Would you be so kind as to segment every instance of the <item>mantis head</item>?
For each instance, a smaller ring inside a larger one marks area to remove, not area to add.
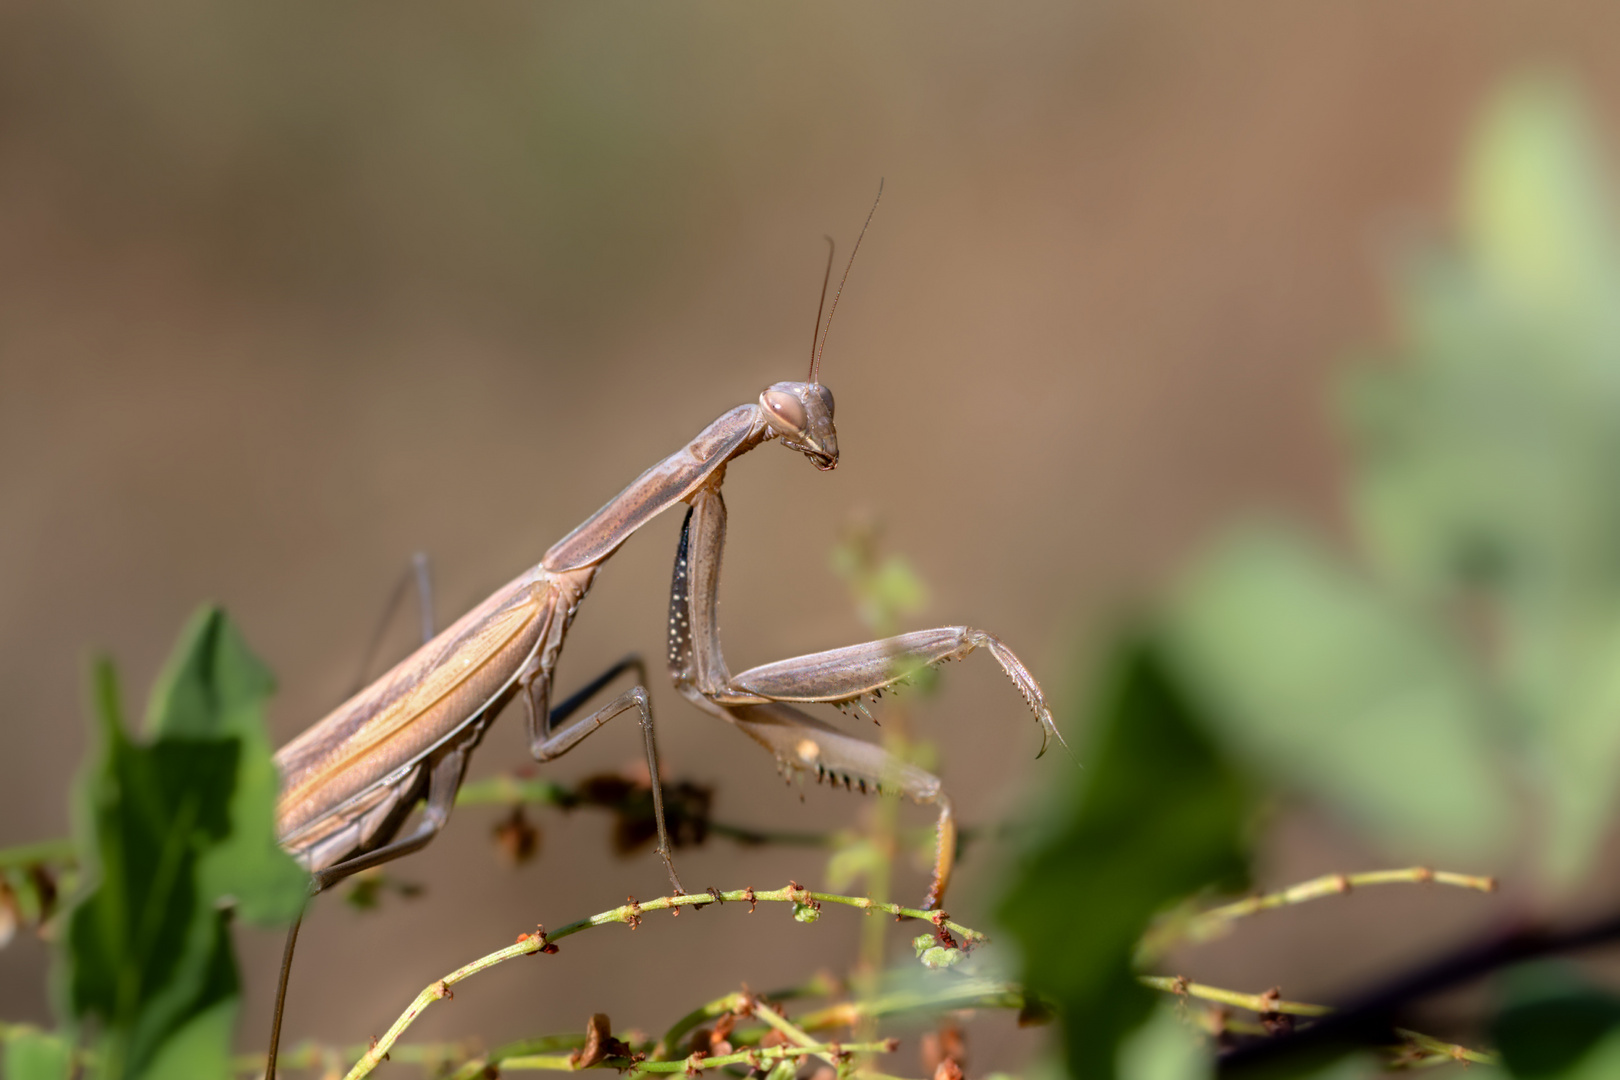
[[[766,421],[773,432],[782,438],[784,446],[802,453],[820,470],[829,471],[837,466],[838,458],[836,432],[833,421],[834,401],[830,390],[818,382],[779,382],[766,389],[759,397]]]
[[[824,326],[821,320],[822,308],[825,304],[833,257],[833,240],[827,236],[829,251],[813,337],[809,373],[805,382],[779,382],[767,388],[760,396],[760,405],[771,431],[782,438],[784,446],[802,453],[821,471],[831,471],[838,464],[838,448],[833,420],[834,402],[832,392],[819,381],[820,361],[836,308],[860,245],[881,197],[883,184],[880,180],[877,196],[859,235]]]

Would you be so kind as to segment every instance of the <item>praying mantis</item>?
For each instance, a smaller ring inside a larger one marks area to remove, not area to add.
[[[543,558],[281,749],[275,757],[283,780],[276,813],[279,842],[312,873],[314,891],[421,848],[442,828],[450,813],[470,755],[502,707],[515,698],[524,703],[530,752],[539,763],[556,759],[619,714],[634,712],[639,720],[652,788],[659,854],[677,893],[682,892],[665,823],[645,665],[635,656],[616,665],[556,707],[549,706],[554,671],[569,628],[602,565],[640,528],[676,504],[688,504],[672,575],[667,661],[676,690],[699,709],[733,725],[772,753],[785,775],[813,774],[864,791],[891,791],[938,809],[937,847],[926,907],[937,907],[951,877],[956,835],[952,808],[938,777],[804,712],[800,705],[853,705],[904,682],[918,671],[985,648],[1011,680],[1042,729],[1041,753],[1059,734],[1036,678],[1007,646],[985,630],[947,626],[787,659],[732,674],[723,658],[716,606],[727,513],[721,490],[728,465],[759,446],[775,441],[827,472],[839,463],[832,392],[819,381],[821,355],[848,273],[847,266],[823,328],[819,307],[808,378],[769,385],[756,400],[723,413],[683,446],[648,469],[544,554]],[[611,683],[632,670],[637,683],[581,719],[569,719]],[[408,836],[398,834],[423,798],[422,818]],[[296,927],[283,965],[283,990]]]

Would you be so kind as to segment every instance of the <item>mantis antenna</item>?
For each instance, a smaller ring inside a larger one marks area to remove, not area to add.
[[[879,189],[871,209],[859,235],[831,306],[828,312],[826,325],[822,331],[819,345],[813,350],[809,381],[813,383],[819,382],[819,370],[820,362],[837,304],[842,292],[864,236],[881,199],[884,182],[880,179]]]
[[[821,331],[821,321],[825,306],[826,293],[830,279],[830,272],[833,261],[835,249],[834,241],[830,236],[824,235],[824,239],[829,243],[829,253],[825,270],[823,286],[818,304],[818,311],[813,329],[811,363],[809,381],[814,382],[818,366],[817,361],[818,354],[817,347]]]

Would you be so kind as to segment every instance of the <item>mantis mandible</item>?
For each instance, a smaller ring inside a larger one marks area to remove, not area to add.
[[[917,671],[986,648],[1012,681],[1042,728],[1042,754],[1057,731],[1038,684],[1023,663],[995,636],[972,627],[948,626],[770,663],[733,675],[722,657],[716,605],[727,513],[720,489],[729,463],[774,440],[828,472],[839,463],[832,392],[819,381],[820,356],[848,274],[847,267],[823,328],[819,308],[807,381],[774,383],[751,402],[726,411],[682,447],[653,466],[547,551],[542,559],[281,749],[275,757],[283,779],[276,817],[280,843],[312,873],[314,890],[419,849],[430,841],[449,817],[468,759],[496,715],[514,697],[524,702],[530,751],[537,762],[555,760],[612,718],[633,711],[640,721],[651,780],[660,856],[676,891],[681,892],[665,824],[645,666],[635,656],[621,662],[554,709],[550,704],[553,676],[566,633],[602,565],[640,528],[677,503],[689,504],[675,562],[671,592],[668,663],[676,689],[698,708],[732,724],[770,751],[784,773],[827,777],[863,791],[891,790],[938,809],[938,845],[926,907],[937,907],[949,880],[955,849],[954,815],[939,778],[804,712],[796,706],[825,703],[845,707],[890,689]],[[582,719],[569,718],[615,679],[633,669],[638,683]],[[398,836],[407,818],[425,797],[422,819],[409,835]]]

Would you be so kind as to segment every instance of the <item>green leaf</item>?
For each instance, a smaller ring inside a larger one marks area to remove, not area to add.
[[[195,1014],[161,1044],[147,1069],[147,1075],[156,1078],[227,1078],[232,1076],[232,1060],[230,1051],[239,1002],[236,996],[223,999]]]
[[[1245,829],[1252,805],[1246,780],[1221,756],[1205,731],[1206,721],[1173,677],[1153,643],[1138,640],[1121,645],[1107,667],[1094,717],[1095,748],[1085,756],[1084,786],[1054,833],[1034,850],[1008,882],[998,912],[1018,943],[1029,988],[1056,1001],[1063,1026],[1069,1072],[1077,1080],[1112,1080],[1117,1046],[1153,1012],[1154,994],[1137,983],[1131,960],[1137,943],[1156,911],[1209,885],[1238,887],[1246,875]]]
[[[64,1006],[75,1022],[92,1022],[100,1034],[101,1076],[109,1080],[228,1076],[231,1029],[239,995],[239,979],[228,926],[234,906],[266,919],[295,915],[305,895],[305,876],[274,845],[272,818],[276,783],[261,716],[270,680],[220,613],[209,609],[192,621],[155,692],[148,725],[151,741],[138,744],[125,733],[115,675],[106,660],[97,663],[92,684],[96,742],[78,786],[76,821],[90,887],[68,915],[62,950]]]
[[[1620,1042],[1620,999],[1582,979],[1575,968],[1565,963],[1547,962],[1523,966],[1510,972],[1504,980],[1504,1005],[1492,1026],[1492,1038],[1512,1075],[1520,1080],[1556,1080],[1589,1072],[1588,1060],[1606,1040]],[[1620,1074],[1594,1072],[1590,1075],[1612,1076]]]
[[[6,1039],[0,1077],[4,1080],[69,1080],[72,1055],[69,1043],[58,1035],[34,1031],[15,1031]]]
[[[1353,508],[1376,572],[1403,593],[1433,603],[1468,604],[1474,625],[1486,627],[1502,685],[1495,716],[1512,740],[1503,746],[1546,805],[1545,826],[1537,851],[1552,882],[1571,886],[1589,866],[1613,814],[1620,764],[1620,687],[1614,674],[1620,654],[1620,493],[1612,465],[1620,456],[1620,232],[1592,126],[1568,82],[1540,77],[1512,81],[1486,112],[1472,145],[1461,193],[1462,232],[1455,247],[1429,251],[1401,278],[1402,336],[1389,362],[1365,366],[1346,381],[1345,414],[1356,448]]]
[[[275,686],[269,672],[250,652],[238,632],[220,609],[208,606],[193,616],[151,696],[147,720],[148,732],[160,736],[216,738],[235,737],[241,747],[235,791],[230,808],[232,831],[228,842],[214,846],[202,860],[202,888],[211,898],[233,898],[240,918],[259,924],[285,923],[296,917],[308,894],[308,874],[276,844],[274,810],[279,781],[264,722],[265,705]]]
[[[1464,185],[1461,209],[1470,257],[1497,295],[1519,307],[1571,322],[1593,314],[1607,301],[1620,263],[1609,181],[1602,169],[1592,126],[1572,85],[1564,78],[1535,75],[1508,82],[1488,109],[1474,139]]]
[[[112,668],[105,661],[97,665],[95,680],[100,743],[82,787],[81,808],[92,839],[83,848],[92,854],[94,887],[72,910],[66,933],[67,1003],[74,1018],[98,1018],[106,1036],[103,1042],[104,1073],[110,1077],[141,1076],[160,1043],[184,1024],[190,1012],[238,992],[224,915],[199,895],[197,881],[199,852],[229,835],[228,809],[238,758],[237,740],[163,740],[145,748],[130,742],[122,729]]]
[[[1593,1047],[1577,1062],[1558,1076],[1557,1080],[1611,1080],[1620,1074],[1620,1032],[1612,1032]]]
[[[1234,749],[1279,783],[1320,800],[1394,851],[1424,857],[1478,857],[1494,852],[1512,830],[1483,722],[1488,710],[1460,651],[1425,622],[1288,531],[1255,529],[1230,537],[1197,566],[1171,607],[1170,636],[1178,664]]]
[[[1210,1080],[1214,1074],[1213,1062],[1201,1036],[1182,1015],[1176,1004],[1161,1000],[1148,1022],[1134,1032],[1121,1046],[1119,1052],[1119,1075],[1122,1080]]]

